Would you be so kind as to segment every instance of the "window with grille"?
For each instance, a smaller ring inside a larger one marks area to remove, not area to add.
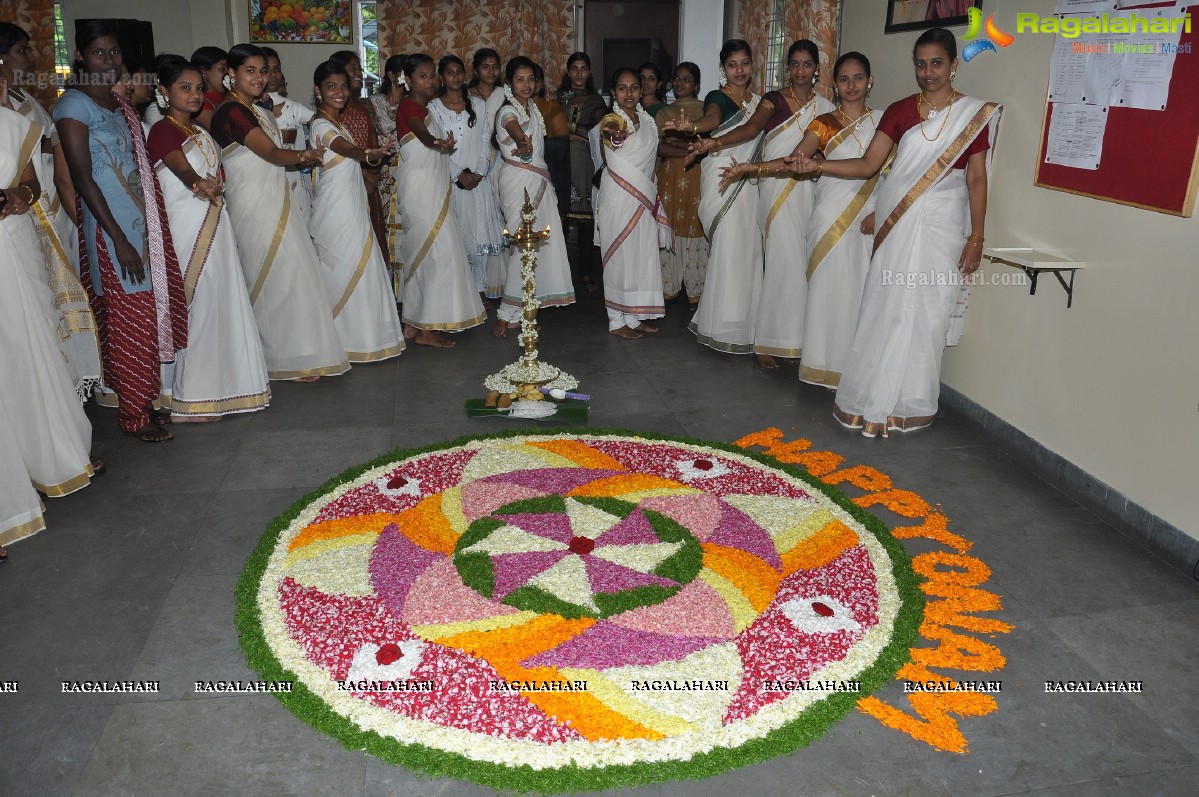
[[[57,94],[61,95],[65,89],[66,82],[71,73],[71,60],[67,46],[61,4],[55,2],[54,11],[55,29],[54,33],[55,45],[55,60],[54,67],[57,78]]]
[[[788,45],[785,19],[786,9],[786,0],[772,0],[766,47],[764,67],[764,90],[776,89],[785,83],[786,68],[784,61]]]
[[[382,71],[383,63],[380,58],[378,39],[377,6],[375,0],[360,0],[358,7],[360,61],[363,69],[364,87],[368,94],[374,93],[374,88],[382,78]]]

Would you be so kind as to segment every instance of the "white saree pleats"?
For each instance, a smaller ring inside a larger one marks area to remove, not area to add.
[[[758,186],[747,180],[736,181],[722,194],[719,189],[721,170],[735,159],[739,162],[753,160],[760,138],[755,138],[704,157],[701,167],[702,190],[698,214],[710,244],[708,263],[703,292],[697,311],[689,326],[702,344],[726,353],[747,354],[753,350],[756,319],[763,272],[763,255],[761,231],[757,219]],[[760,97],[754,95],[751,110],[739,112],[712,133],[717,138],[746,123]]]
[[[521,224],[521,208],[527,194],[536,209],[535,228],[539,230],[550,229],[550,237],[537,249],[536,294],[540,307],[570,305],[575,299],[565,241],[557,208],[557,201],[544,158],[544,129],[537,115],[533,113],[521,127],[534,143],[531,162],[525,163],[511,155],[516,144],[501,122],[511,112],[504,106],[497,115],[496,132],[501,160],[498,177],[499,199],[507,230],[514,232]],[[499,317],[510,322],[518,322],[523,304],[523,280],[521,276],[521,249],[511,246]]]
[[[609,312],[610,328],[635,327],[642,320],[662,317],[664,310],[659,249],[659,223],[666,219],[657,212],[657,188],[654,177],[657,160],[658,131],[650,119],[644,117],[641,124],[616,149],[605,144],[606,167],[603,172],[596,209],[599,245],[602,256],[605,303]]]
[[[266,362],[245,283],[232,225],[223,203],[216,205],[197,197],[161,162],[157,167],[188,306],[188,346],[176,354],[171,391],[162,398],[175,416],[208,416],[257,411],[268,406],[270,398]],[[200,128],[182,147],[190,166],[200,177],[214,177],[219,171],[219,147],[206,131]]]
[[[923,422],[937,413],[940,366],[954,309],[964,288],[957,265],[964,245],[969,217],[969,198],[964,169],[951,169],[951,165],[977,135],[995,135],[1000,107],[968,96],[954,102],[952,119],[941,137],[929,143],[916,126],[901,137],[890,172],[878,192],[876,208],[876,243],[862,302],[859,323],[837,393],[836,404],[842,415],[903,430],[907,421]]]
[[[764,270],[756,319],[753,351],[757,354],[795,358],[800,356],[803,345],[804,319],[807,296],[806,255],[808,251],[808,232],[813,203],[813,181],[808,178],[797,178],[788,174],[763,178],[759,184],[758,222],[763,234]],[[819,94],[811,102],[765,136],[762,161],[789,156],[802,140],[808,125],[815,116],[833,110],[834,106]]]
[[[439,331],[458,331],[481,324],[486,317],[451,207],[451,183],[447,156],[426,146],[409,133],[400,144],[401,165],[398,176],[397,190],[405,231],[400,251],[404,267],[402,291],[402,321],[419,329]],[[431,116],[425,120],[430,134],[440,138],[441,132]]]
[[[264,160],[243,145],[233,144],[224,151],[227,205],[271,380],[342,374],[350,367],[338,336],[320,274],[320,263],[302,218],[292,203],[292,194],[283,169]],[[255,110],[260,124],[277,145],[281,142],[273,119]]]
[[[825,179],[817,181],[809,236],[808,295],[803,342],[803,356],[798,375],[803,382],[836,388],[840,380],[857,325],[866,276],[869,270],[873,238],[860,231],[861,222],[874,211],[874,189],[878,181],[876,177],[869,180]],[[861,120],[863,129],[855,140],[846,127],[825,147],[824,157],[830,161],[861,157],[873,137],[875,122],[873,112]]]
[[[370,362],[397,356],[405,348],[387,265],[370,224],[367,194],[358,162],[336,154],[329,146],[339,136],[352,145],[351,141],[328,120],[319,117],[311,125],[312,139],[326,145],[324,164],[315,171],[315,192],[309,229],[320,261],[327,298],[333,309],[335,326],[351,362]]]
[[[77,390],[83,398],[101,378],[101,367],[97,325],[86,294],[79,277],[79,247],[78,232],[71,213],[62,205],[55,183],[55,162],[53,152],[39,152],[32,159],[43,194],[30,212],[42,251],[44,267],[41,276],[50,289],[52,300],[49,310],[55,322],[57,335],[67,358]],[[15,110],[40,127],[42,136],[57,146],[58,138],[52,117],[34,98],[23,94],[23,101],[14,103]]]

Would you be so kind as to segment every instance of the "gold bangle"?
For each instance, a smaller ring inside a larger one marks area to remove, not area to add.
[[[28,197],[27,204],[32,207],[35,203],[36,198],[32,189],[30,186],[22,184],[21,187],[27,191]]]
[[[819,179],[823,172],[823,162],[817,163],[817,168],[814,174],[814,179]]]

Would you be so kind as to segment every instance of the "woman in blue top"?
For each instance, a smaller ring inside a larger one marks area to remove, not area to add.
[[[169,421],[168,414],[155,412],[152,405],[160,393],[159,361],[174,361],[174,351],[186,345],[186,313],[177,264],[167,264],[175,257],[153,171],[139,168],[139,159],[145,159],[144,134],[135,109],[113,93],[121,75],[122,53],[114,32],[104,21],[90,21],[79,28],[75,57],[76,83],[57,101],[53,114],[67,164],[81,204],[81,276],[93,295],[93,308],[101,329],[103,369],[106,384],[116,391],[119,401],[118,423],[123,431],[149,443],[170,440],[173,435],[160,425]],[[148,230],[146,208],[147,194],[155,201]]]

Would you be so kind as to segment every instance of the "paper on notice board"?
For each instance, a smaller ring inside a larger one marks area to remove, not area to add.
[[[1100,164],[1109,108],[1105,106],[1054,104],[1047,139],[1045,162],[1056,165],[1097,171]]]
[[[1110,11],[1116,9],[1116,0],[1057,0],[1054,13],[1058,14],[1069,13],[1082,13]]]
[[[1179,46],[1182,24],[1172,24],[1174,31],[1170,33],[1135,33],[1123,37],[1127,48],[1122,66],[1119,87],[1114,93],[1112,104],[1121,107],[1155,110],[1165,110],[1168,101],[1169,87]],[[1175,20],[1182,19],[1182,9],[1174,8],[1145,9],[1137,12],[1138,16]]]

